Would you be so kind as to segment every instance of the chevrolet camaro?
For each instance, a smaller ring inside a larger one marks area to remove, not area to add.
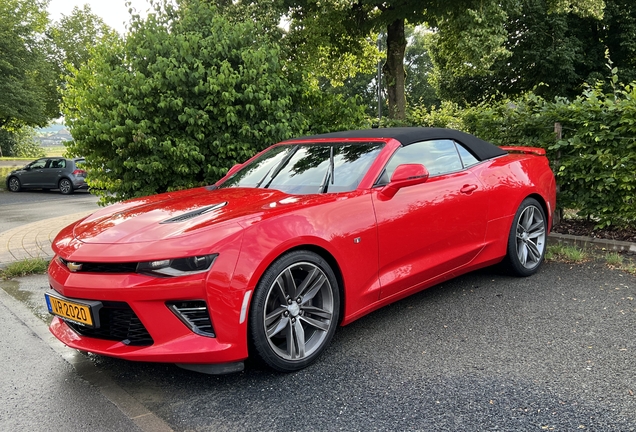
[[[447,129],[423,128],[388,128],[333,133],[292,139],[272,146],[232,169],[214,185],[134,199],[106,207],[60,231],[52,245],[55,255],[48,270],[50,287],[44,297],[54,317],[49,329],[61,342],[77,350],[136,361],[171,362],[187,369],[208,373],[224,373],[242,370],[249,355],[282,372],[296,371],[314,362],[329,344],[337,326],[347,324],[383,306],[466,272],[499,263],[513,274],[526,277],[536,272],[542,263],[556,202],[555,181],[543,149],[524,147],[498,147],[465,133]]]

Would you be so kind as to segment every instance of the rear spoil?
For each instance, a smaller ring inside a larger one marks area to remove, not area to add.
[[[545,149],[533,147],[517,146],[503,146],[499,148],[510,153],[515,153],[532,154],[545,157],[546,153]]]

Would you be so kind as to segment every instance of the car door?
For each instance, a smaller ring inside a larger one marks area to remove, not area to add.
[[[430,178],[424,183],[400,189],[394,196],[388,199],[382,196],[381,187],[376,188],[373,201],[378,225],[379,251],[379,270],[382,298],[386,298],[469,263],[483,247],[489,203],[482,184],[467,166],[479,162],[459,144],[451,140],[430,140],[399,148],[386,166],[381,182],[386,183],[397,166],[406,163],[418,163],[424,165],[429,172]],[[463,162],[460,154],[464,152],[473,159]]]
[[[48,167],[44,171],[43,183],[43,187],[50,188],[58,188],[58,183],[61,178],[66,167],[66,159],[62,158],[52,158]]]
[[[28,169],[24,169],[24,173],[21,174],[20,179],[21,184],[25,187],[42,187],[42,184],[44,175],[44,171],[49,162],[45,157],[44,159],[39,159],[35,161],[28,165]]]

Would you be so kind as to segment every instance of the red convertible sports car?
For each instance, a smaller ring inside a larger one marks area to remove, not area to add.
[[[278,143],[233,169],[215,185],[135,199],[105,208],[63,229],[52,243],[56,255],[49,267],[50,290],[45,294],[49,311],[55,316],[49,329],[69,348],[136,361],[171,362],[186,368],[211,374],[242,370],[247,355],[254,355],[278,371],[296,371],[314,362],[329,343],[338,325],[345,325],[385,305],[463,273],[503,261],[510,271],[522,277],[534,274],[542,263],[555,205],[555,181],[543,149],[519,147],[500,148],[465,133],[449,129],[391,128],[341,132],[300,138]]]

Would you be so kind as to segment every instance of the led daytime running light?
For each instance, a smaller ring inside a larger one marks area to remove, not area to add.
[[[155,276],[164,277],[173,277],[203,273],[208,271],[214,262],[218,254],[213,254],[209,255],[204,255],[182,258],[158,260],[138,263],[136,271],[139,273]]]

